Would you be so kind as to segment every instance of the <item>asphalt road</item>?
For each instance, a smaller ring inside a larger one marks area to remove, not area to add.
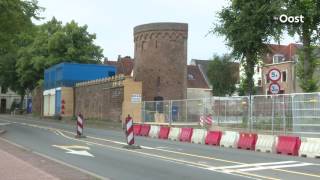
[[[8,131],[1,137],[35,152],[76,167],[88,171],[106,179],[124,180],[128,179],[132,180],[151,179],[155,180],[172,179],[176,180],[181,179],[221,179],[225,180],[234,179],[288,179],[292,180],[309,179],[320,179],[320,159],[304,158],[242,150],[195,144],[155,139],[144,137],[135,137],[136,143],[142,147],[142,149],[130,150],[123,148],[125,144],[124,133],[117,131],[87,128],[84,131],[86,138],[74,139],[75,131],[75,127],[57,122],[41,121],[20,116],[16,117],[5,116],[1,115],[0,120],[1,128]]]

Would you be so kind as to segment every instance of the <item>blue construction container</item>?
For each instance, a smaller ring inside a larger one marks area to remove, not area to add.
[[[45,70],[44,77],[44,89],[46,90],[55,88],[60,87],[73,87],[76,83],[86,81],[98,79],[108,77],[114,76],[116,73],[116,67],[108,65],[94,64],[88,64],[68,63],[62,63],[55,65]]]

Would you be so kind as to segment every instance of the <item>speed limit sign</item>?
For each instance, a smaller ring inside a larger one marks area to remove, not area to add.
[[[280,85],[277,83],[271,83],[269,87],[269,89],[270,93],[274,94],[278,94],[280,91]]]
[[[274,68],[270,70],[268,74],[268,78],[272,81],[274,82],[279,81],[281,77],[281,73],[280,70],[279,70],[275,68]]]

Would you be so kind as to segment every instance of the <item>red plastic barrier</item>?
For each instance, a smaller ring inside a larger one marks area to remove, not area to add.
[[[291,136],[278,136],[278,143],[276,147],[276,152],[279,154],[284,154],[296,156],[298,155],[299,150],[301,143],[301,141],[299,137]]]
[[[218,146],[220,145],[220,141],[222,136],[222,132],[220,131],[208,131],[207,135],[205,139],[205,144],[210,145],[214,145]]]
[[[141,131],[141,125],[135,124],[134,126],[133,124],[134,134],[134,135],[139,136]]]
[[[170,131],[170,127],[162,126],[160,128],[159,137],[158,135],[159,139],[168,139],[168,136]]]
[[[141,125],[140,135],[143,136],[148,136],[149,134],[150,129],[150,125],[144,124],[145,125]]]
[[[253,133],[240,133],[240,135],[237,146],[238,148],[238,149],[255,150],[255,147],[257,139],[257,134]]]
[[[181,128],[181,132],[179,140],[182,141],[191,142],[191,138],[193,133],[193,128]]]

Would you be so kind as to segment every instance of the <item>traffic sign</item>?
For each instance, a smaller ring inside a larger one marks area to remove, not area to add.
[[[281,73],[279,69],[274,68],[270,69],[270,70],[268,74],[268,78],[272,81],[275,82],[280,80],[281,76]]]
[[[280,91],[280,85],[279,84],[274,82],[275,83],[271,83],[269,87],[269,91],[273,94],[278,94]]]

